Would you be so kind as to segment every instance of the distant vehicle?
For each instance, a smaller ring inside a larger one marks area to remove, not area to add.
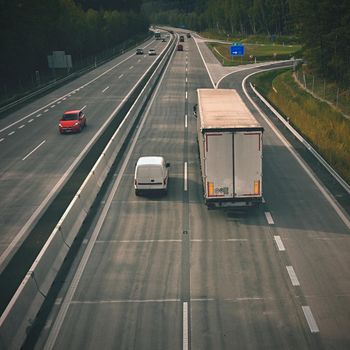
[[[86,117],[82,110],[70,110],[65,112],[59,122],[59,131],[61,134],[65,133],[69,133],[80,132],[86,125]]]
[[[198,109],[197,126],[199,151],[204,198],[207,207],[246,206],[254,206],[262,202],[262,144],[263,128],[245,105],[236,90],[230,89],[197,89]]]
[[[183,51],[183,45],[182,44],[178,44],[177,47],[177,51]]]
[[[141,48],[137,48],[136,51],[136,55],[143,55],[144,53],[143,49]]]
[[[180,42],[184,42],[184,36],[182,35],[180,35],[179,40]]]
[[[186,36],[188,37],[186,38],[188,38],[192,37],[191,36],[190,32],[189,34],[188,32]]]
[[[150,55],[156,55],[156,53],[155,49],[149,49],[148,54],[148,55],[152,56]]]
[[[161,38],[161,33],[160,32],[156,32],[155,31],[154,36],[156,40],[160,40]]]
[[[170,163],[166,163],[164,157],[160,156],[145,156],[139,158],[136,165],[135,169],[134,178],[134,187],[136,195],[140,195],[141,192],[160,191],[166,194],[168,186],[169,171]]]

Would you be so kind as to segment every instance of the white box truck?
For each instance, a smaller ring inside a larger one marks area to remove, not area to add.
[[[202,180],[205,203],[210,207],[243,206],[253,206],[259,204],[262,200],[262,150],[263,128],[249,111],[236,90],[228,89],[198,89],[197,126],[198,141]]]

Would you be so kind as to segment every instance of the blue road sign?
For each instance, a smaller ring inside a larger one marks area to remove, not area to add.
[[[230,50],[231,56],[244,56],[244,47],[243,45],[239,45],[235,44],[230,47]]]

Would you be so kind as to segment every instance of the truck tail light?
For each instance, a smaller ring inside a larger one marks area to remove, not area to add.
[[[214,194],[214,183],[212,182],[208,182],[207,184],[208,192],[208,196],[213,196]]]
[[[260,180],[256,180],[258,181],[254,181],[254,194],[256,195],[260,195]]]

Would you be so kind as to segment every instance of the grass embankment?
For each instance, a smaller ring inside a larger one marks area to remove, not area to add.
[[[245,49],[244,56],[240,57],[231,57],[230,52],[230,48],[231,44],[227,44],[217,43],[212,42],[207,44],[219,61],[225,66],[229,66],[253,63],[258,62],[263,62],[277,60],[282,60],[289,59],[294,56],[294,57],[300,57],[301,47],[302,46],[298,45],[264,44],[259,43],[259,44],[244,43]]]
[[[281,73],[281,71],[272,71],[256,75],[253,80],[259,91],[286,117],[290,117],[290,122],[314,147],[344,179],[348,183],[350,183],[350,121],[326,103],[318,100],[299,87],[295,81],[290,70]]]

